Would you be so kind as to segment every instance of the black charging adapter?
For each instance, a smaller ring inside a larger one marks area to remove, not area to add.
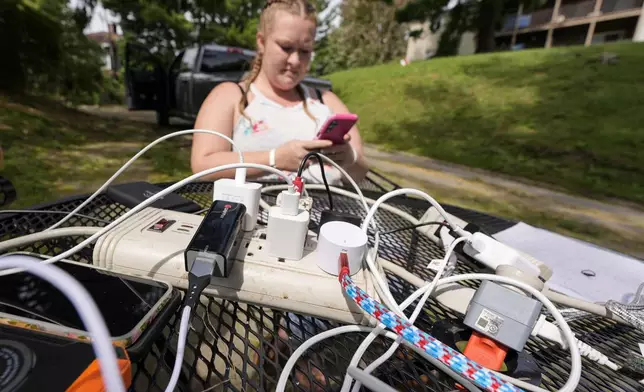
[[[233,268],[234,254],[240,241],[238,240],[242,232],[242,224],[246,209],[243,204],[227,201],[215,200],[184,252],[185,267],[189,274],[189,288],[185,303],[186,306],[194,306],[203,289],[209,285],[211,277],[227,278]]]
[[[325,210],[321,212],[320,223],[317,229],[318,236],[321,228],[325,223],[333,221],[340,221],[349,223],[354,225],[360,227],[362,222],[361,218],[351,214],[332,210]]]

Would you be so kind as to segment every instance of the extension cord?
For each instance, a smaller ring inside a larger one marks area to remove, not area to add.
[[[234,265],[228,278],[212,278],[210,286],[203,291],[206,295],[329,319],[344,323],[373,324],[373,320],[368,316],[352,301],[347,301],[335,276],[322,271],[316,264],[316,251],[317,241],[313,232],[309,232],[302,260],[282,260],[268,254],[265,227],[259,227],[253,231],[244,233],[239,243]],[[96,241],[93,253],[93,264],[125,274],[162,279],[177,287],[188,288],[188,274],[185,269],[183,253],[203,218],[196,215],[152,208],[146,208]],[[366,291],[377,298],[372,277],[365,268],[351,277]],[[166,225],[162,231],[148,230],[156,224]]]

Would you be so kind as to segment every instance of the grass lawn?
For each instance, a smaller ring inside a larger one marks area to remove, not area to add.
[[[360,129],[365,141],[388,149],[405,151],[438,159],[522,177],[585,196],[624,199],[644,206],[644,44],[619,43],[603,46],[563,48],[444,58],[412,63],[406,67],[395,64],[347,71],[330,75],[334,88],[351,110],[360,116]],[[599,57],[603,51],[618,54],[618,64],[602,64]]]
[[[148,124],[129,121],[120,121],[102,118],[67,108],[54,102],[32,97],[9,97],[0,95],[0,141],[5,153],[5,164],[0,174],[13,182],[17,189],[18,198],[9,208],[27,207],[39,203],[54,201],[64,196],[94,191],[142,147],[169,131],[158,129]],[[190,174],[189,161],[190,148],[186,139],[178,140],[170,139],[147,153],[119,178],[116,183],[138,180],[156,182],[176,180]]]

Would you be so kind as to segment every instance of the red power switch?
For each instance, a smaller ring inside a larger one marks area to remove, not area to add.
[[[158,232],[163,232],[174,223],[177,221],[173,220],[168,220],[164,218],[162,218],[151,226],[148,230]]]

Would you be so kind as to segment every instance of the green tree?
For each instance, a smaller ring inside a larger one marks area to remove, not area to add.
[[[167,61],[171,60],[177,50],[195,43],[214,42],[219,44],[249,48],[255,48],[255,35],[260,13],[266,0],[103,0],[103,6],[121,16],[121,26],[128,41],[133,41],[143,45]],[[326,8],[329,0],[314,0],[318,10]]]
[[[60,58],[59,44],[62,32],[62,27],[58,21],[55,14],[41,7],[40,4],[21,0],[5,0],[0,3],[0,37],[0,50],[3,55],[3,59],[0,63],[0,89],[13,92],[24,91],[34,78],[47,73],[52,64],[57,64]]]
[[[126,40],[140,44],[166,61],[171,61],[175,51],[195,41],[193,25],[188,19],[186,15],[192,8],[190,2],[177,0],[103,0],[104,7],[119,15],[121,19],[120,25],[123,30]]]
[[[319,63],[315,65],[326,73],[356,67],[369,66],[388,62],[403,56],[406,50],[405,33],[406,27],[395,19],[395,7],[383,3],[370,0],[345,0],[340,7],[342,19],[340,26],[329,34],[322,46]]]
[[[44,94],[57,97],[72,103],[91,102],[101,89],[102,78],[101,67],[101,49],[81,33],[88,20],[83,15],[84,11],[73,10],[68,7],[66,0],[4,0],[0,6],[0,34],[3,38],[0,42],[3,59],[0,63],[0,71],[3,76],[0,80],[0,90],[11,92],[28,92]]]

